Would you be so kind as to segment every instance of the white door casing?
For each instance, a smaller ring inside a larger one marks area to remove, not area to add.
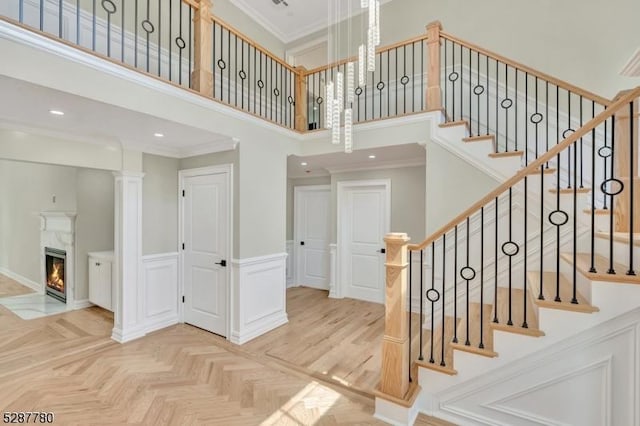
[[[299,186],[294,188],[294,236],[295,258],[295,285],[301,285],[309,287],[327,290],[329,289],[329,271],[330,207],[330,198],[331,190],[329,185],[314,185],[312,186]]]
[[[338,281],[337,297],[347,297],[379,303],[383,303],[385,295],[385,282],[384,263],[385,257],[381,249],[385,248],[383,238],[390,230],[390,214],[391,184],[390,180],[367,180],[338,182],[338,248]]]
[[[226,165],[197,169],[179,171],[180,191],[180,229],[181,297],[184,296],[181,313],[182,321],[223,336],[229,336],[230,293],[231,216],[231,195],[232,169],[231,165]]]

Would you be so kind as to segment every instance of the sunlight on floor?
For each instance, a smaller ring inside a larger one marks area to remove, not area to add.
[[[261,423],[261,426],[274,425],[312,425],[322,418],[340,398],[341,394],[333,390],[314,381],[310,383],[290,399],[268,418]]]

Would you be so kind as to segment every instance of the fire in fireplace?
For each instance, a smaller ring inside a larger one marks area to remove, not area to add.
[[[65,269],[66,253],[64,250],[59,250],[47,247],[45,251],[46,283],[46,293],[51,296],[63,302],[66,302]]]

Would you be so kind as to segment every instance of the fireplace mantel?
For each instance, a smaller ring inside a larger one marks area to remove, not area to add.
[[[41,231],[46,231],[59,232],[73,234],[75,233],[75,224],[76,212],[64,212],[48,211],[40,213],[41,219]]]

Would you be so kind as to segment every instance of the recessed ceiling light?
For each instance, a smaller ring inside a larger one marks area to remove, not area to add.
[[[303,162],[302,161],[301,166],[306,166],[309,164],[307,162]]]
[[[63,111],[57,110],[49,110],[49,113],[53,115],[59,116],[63,116],[65,113]]]
[[[370,159],[374,159],[377,157],[374,155],[369,155],[368,158]]]
[[[164,134],[160,133],[154,133],[154,136],[158,138],[160,138],[164,137]]]

